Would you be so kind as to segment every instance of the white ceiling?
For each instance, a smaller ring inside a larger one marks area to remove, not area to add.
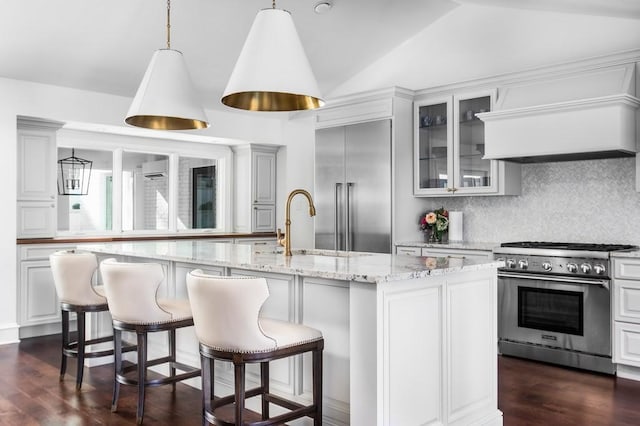
[[[4,0],[0,12],[0,76],[133,97],[154,50],[165,47],[166,0]],[[277,6],[291,12],[322,91],[328,93],[369,65],[399,46],[457,7],[464,7],[469,3],[506,8],[549,10],[564,13],[610,16],[640,19],[640,0],[333,0],[334,8],[328,13],[320,16],[312,11],[317,0],[278,0]],[[220,108],[219,99],[257,11],[271,5],[270,0],[172,0],[172,47],[183,52],[195,84],[207,108]]]

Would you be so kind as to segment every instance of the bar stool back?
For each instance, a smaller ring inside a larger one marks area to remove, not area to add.
[[[65,378],[68,357],[77,358],[76,389],[80,389],[82,384],[85,359],[113,355],[113,349],[88,351],[86,347],[97,344],[112,341],[112,335],[86,340],[85,319],[86,312],[95,312],[108,311],[108,306],[103,286],[92,286],[93,277],[98,267],[96,256],[90,252],[74,250],[62,250],[51,254],[49,258],[57,295],[60,301],[62,317],[62,355],[60,373],[60,382]],[[71,341],[69,316],[72,312],[76,314],[77,320],[77,341]]]
[[[101,264],[101,272],[105,288],[105,292],[112,317],[114,332],[115,366],[112,411],[116,412],[120,384],[133,385],[138,387],[137,423],[142,424],[144,413],[145,387],[172,384],[174,392],[176,382],[199,376],[201,370],[176,361],[176,329],[194,325],[188,300],[157,299],[157,291],[164,278],[164,272],[161,265],[156,263],[130,263],[118,262],[114,259],[106,259]],[[169,355],[147,361],[147,336],[149,332],[168,331]],[[137,364],[123,368],[122,355],[122,331],[135,332],[137,337]],[[147,367],[166,363],[169,365],[170,376],[154,379],[147,379]],[[185,372],[181,374],[176,374],[176,369]]]
[[[312,417],[316,426],[322,423],[322,355],[324,340],[321,332],[307,326],[259,317],[260,310],[269,295],[266,279],[249,277],[225,277],[205,275],[202,270],[194,270],[187,275],[187,287],[192,310],[196,334],[199,341],[202,371],[203,409],[203,421],[218,425],[248,425],[257,424],[264,425],[279,424],[303,417]],[[300,354],[312,351],[313,375],[313,395],[311,404],[305,405],[272,394],[269,390],[269,361]],[[232,361],[234,365],[234,395],[218,398],[214,396],[214,360]],[[261,422],[249,423],[244,421],[245,398],[261,395]],[[251,389],[245,389],[245,367],[246,363],[261,363],[261,386]],[[216,409],[235,403],[234,422],[228,422],[216,415]],[[269,407],[270,402],[290,410],[282,414],[270,418]]]

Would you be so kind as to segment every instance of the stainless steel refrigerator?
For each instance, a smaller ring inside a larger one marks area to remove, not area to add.
[[[391,253],[391,120],[382,120],[371,122],[316,130],[315,155],[315,182],[314,201],[317,213],[315,220],[315,247],[322,249]]]

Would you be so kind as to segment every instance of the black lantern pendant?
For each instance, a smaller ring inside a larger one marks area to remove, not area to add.
[[[92,161],[79,158],[75,156],[75,151],[72,147],[72,156],[58,160],[59,167],[58,180],[58,195],[87,195],[92,165]]]

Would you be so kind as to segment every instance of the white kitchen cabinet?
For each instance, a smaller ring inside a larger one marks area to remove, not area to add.
[[[421,255],[431,257],[455,257],[465,259],[485,261],[492,258],[493,255],[491,251],[478,250],[458,249],[432,248],[422,248]]]
[[[278,146],[258,145],[250,144],[246,145],[233,147],[234,154],[235,188],[234,231],[239,232],[275,232],[276,174],[276,159]]]
[[[496,90],[483,91],[433,96],[414,102],[414,196],[421,196],[494,195],[515,195],[520,193],[520,165],[501,161],[483,159],[485,142],[484,133],[484,123],[475,116],[476,113],[491,111],[495,102]]]
[[[399,246],[397,246],[396,249],[396,254],[399,255],[417,256],[421,256],[421,250],[423,250],[419,247]]]
[[[56,134],[60,124],[22,118],[18,122],[17,139],[17,238],[54,237],[56,230],[56,209],[57,195],[56,172],[57,157]]]
[[[618,376],[636,380],[640,380],[640,258],[636,257],[625,258],[621,257],[613,257],[613,266],[612,296],[613,314],[613,360],[617,365]]]
[[[17,293],[18,303],[18,321],[20,338],[24,338],[60,332],[61,313],[49,261],[49,255],[56,251],[72,248],[76,245],[46,244],[30,245],[18,245],[18,266],[17,275],[19,284]]]

